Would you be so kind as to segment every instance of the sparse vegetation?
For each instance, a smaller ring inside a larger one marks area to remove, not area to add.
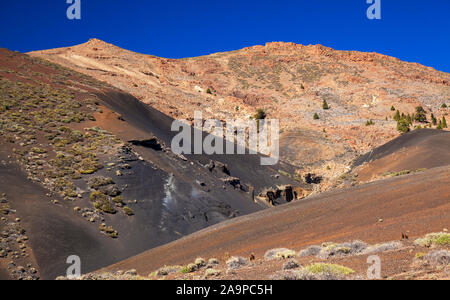
[[[342,275],[350,275],[354,273],[355,273],[355,271],[349,268],[339,265],[335,264],[317,263],[316,264],[308,265],[303,269],[313,274],[323,274]]]
[[[450,246],[450,234],[449,234],[445,232],[441,232],[437,233],[431,233],[422,238],[416,239],[414,243],[417,245],[428,248],[434,246]]]
[[[184,274],[191,273],[197,271],[198,268],[196,264],[188,264],[188,265],[180,269],[180,272]]]
[[[118,238],[118,232],[115,230],[114,230],[112,226],[106,226],[105,224],[101,224],[99,227],[99,230],[107,235],[112,238]]]
[[[264,256],[265,260],[282,259],[286,259],[291,258],[296,256],[296,252],[292,250],[284,248],[275,248],[277,249],[272,249],[267,251]]]
[[[135,215],[134,214],[134,213],[132,209],[127,206],[126,205],[123,209],[125,214],[129,216]]]
[[[237,269],[247,265],[248,263],[247,259],[246,259],[242,257],[232,257],[226,261],[227,267],[230,269]]]

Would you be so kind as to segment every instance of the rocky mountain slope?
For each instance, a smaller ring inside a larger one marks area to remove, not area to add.
[[[438,118],[445,116],[449,111],[441,105],[450,102],[450,74],[442,72],[414,63],[403,62],[395,58],[375,53],[363,53],[352,51],[338,51],[319,45],[304,46],[291,43],[270,43],[229,52],[212,54],[207,56],[181,59],[169,59],[135,53],[93,38],[87,43],[71,47],[33,52],[31,56],[38,56],[87,74],[130,93],[143,102],[175,118],[192,119],[194,110],[202,111],[204,118],[214,117],[223,120],[234,118],[247,119],[255,115],[257,109],[263,109],[269,118],[279,119],[281,124],[281,154],[284,160],[296,165],[300,174],[314,172],[322,174],[325,179],[321,189],[329,188],[345,172],[353,159],[390,140],[398,135],[393,108],[405,114],[412,114],[417,106],[423,106],[428,114],[432,113]],[[325,100],[329,109],[322,109]],[[316,112],[318,119],[313,119]]]

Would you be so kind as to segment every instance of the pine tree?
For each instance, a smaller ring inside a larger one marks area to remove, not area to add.
[[[316,112],[313,117],[314,120],[319,120],[320,119],[318,114]]]
[[[323,108],[324,110],[328,110],[330,108],[326,100],[323,100]]]
[[[262,109],[258,109],[257,112],[254,117],[257,120],[264,120],[267,116],[264,110]]]
[[[412,117],[409,113],[406,117],[406,121],[407,121],[409,125],[412,125],[412,120],[413,122],[414,117]]]
[[[416,106],[416,112],[414,116],[414,120],[418,122],[425,123],[427,121],[426,112],[422,106],[418,106],[417,108]]]
[[[391,109],[391,111],[395,111],[396,110],[394,106],[392,106]]]
[[[448,128],[445,116],[444,116],[442,120],[442,128]]]
[[[437,120],[433,113],[431,115],[432,124],[435,125],[437,124]]]
[[[400,119],[397,124],[397,130],[403,134],[404,134],[410,131],[410,126],[408,122],[404,119]]]
[[[394,120],[398,122],[401,118],[399,110],[397,110],[393,118]]]

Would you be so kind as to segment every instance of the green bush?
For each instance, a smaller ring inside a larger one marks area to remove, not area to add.
[[[450,244],[450,234],[445,232],[440,232],[438,233],[432,233],[428,234],[423,238],[416,239],[414,243],[417,245],[425,247],[430,247],[435,245],[442,246],[449,246]]]
[[[315,264],[309,265],[304,268],[304,270],[306,270],[312,273],[313,274],[324,274],[343,275],[349,275],[355,273],[355,271],[349,268],[339,265],[335,264],[317,263]]]
[[[134,213],[132,209],[126,206],[123,208],[125,214],[129,216],[135,215],[134,214]]]

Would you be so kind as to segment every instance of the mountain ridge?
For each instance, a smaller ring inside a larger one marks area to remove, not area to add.
[[[133,95],[144,103],[176,119],[185,119],[193,123],[194,110],[201,111],[205,119],[214,118],[223,121],[230,119],[247,119],[256,115],[258,109],[263,109],[268,118],[280,119],[280,147],[281,159],[298,167],[297,176],[313,173],[322,174],[325,180],[318,190],[330,188],[351,165],[353,159],[391,140],[399,135],[394,115],[393,106],[402,113],[413,114],[417,106],[423,106],[429,116],[432,112],[439,120],[448,114],[448,109],[442,108],[442,104],[450,102],[450,74],[415,63],[403,62],[396,58],[376,53],[336,50],[320,45],[301,45],[292,43],[276,42],[225,52],[190,58],[170,59],[129,51],[97,39],[92,39],[86,43],[70,47],[31,52],[30,55],[44,58],[106,82]],[[322,109],[325,101],[330,109]],[[416,126],[430,125],[417,123]],[[313,118],[316,113],[319,119]]]

